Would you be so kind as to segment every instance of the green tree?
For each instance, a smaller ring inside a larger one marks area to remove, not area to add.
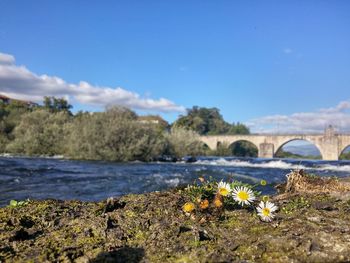
[[[245,141],[238,141],[231,146],[232,155],[234,156],[241,157],[258,157],[258,150],[252,143]]]
[[[235,123],[232,124],[228,132],[226,133],[229,134],[233,134],[231,135],[238,134],[249,134],[250,132],[248,127],[243,124],[242,124],[238,122],[238,123],[235,124]]]
[[[156,128],[151,125],[144,124],[137,121],[137,115],[132,111],[128,109],[119,107],[108,108],[106,112],[90,114],[81,113],[67,128],[69,136],[67,142],[67,153],[69,157],[80,159],[91,159],[117,161],[124,161],[139,160],[148,161],[159,155],[163,152],[165,145],[165,140],[162,134]]]
[[[7,145],[10,141],[14,139],[13,131],[16,126],[20,123],[22,115],[23,115],[34,110],[35,108],[30,107],[26,104],[18,101],[14,101],[9,104],[6,104],[0,101],[0,152],[5,152]]]
[[[222,116],[217,108],[207,108],[195,106],[191,109],[187,109],[187,116],[182,116],[172,125],[176,127],[181,127],[195,131],[201,135],[212,134],[224,134],[228,132],[230,128],[230,124],[224,121]]]
[[[225,142],[224,143],[220,143],[218,144],[216,149],[214,150],[210,150],[206,153],[209,155],[214,156],[232,156],[232,149],[231,149],[229,144]]]
[[[18,154],[35,155],[54,155],[63,154],[65,145],[64,141],[65,139],[65,132],[64,126],[69,122],[71,118],[67,112],[52,113],[46,110],[42,109],[24,114],[21,118],[21,120],[14,130],[13,134],[15,138],[7,147],[7,151]]]
[[[43,107],[51,112],[56,112],[65,111],[71,114],[70,109],[72,108],[72,104],[71,106],[66,99],[62,98],[57,98],[53,96],[45,96],[44,99],[43,103]]]

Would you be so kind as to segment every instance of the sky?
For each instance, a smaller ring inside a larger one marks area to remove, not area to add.
[[[227,122],[241,122],[249,126],[253,133],[321,133],[327,125],[333,125],[341,132],[350,132],[350,15],[350,1],[203,1],[189,0],[106,1],[46,1],[36,0],[32,1],[0,0],[0,94],[41,102],[43,96],[66,97],[76,110],[101,111],[107,106],[118,105],[129,107],[141,114],[158,114],[171,122],[194,105],[205,107],[217,107]]]

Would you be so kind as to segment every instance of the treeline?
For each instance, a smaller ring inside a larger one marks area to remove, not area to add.
[[[4,153],[21,154],[33,156],[42,155],[63,155],[69,158],[76,159],[121,161],[141,160],[149,161],[163,155],[170,155],[178,158],[188,155],[201,155],[206,154],[206,149],[200,141],[197,132],[179,127],[169,127],[165,121],[150,121],[145,118],[140,118],[131,110],[121,107],[113,107],[99,113],[79,112],[74,115],[70,112],[71,107],[65,100],[45,97],[43,106],[30,107],[22,103],[5,104],[0,102],[0,151]],[[157,117],[152,120],[160,119]]]
[[[147,161],[155,160],[161,156],[169,156],[180,158],[184,156],[215,155],[257,156],[257,149],[243,142],[237,143],[231,147],[227,145],[220,145],[214,152],[200,142],[199,135],[228,134],[249,134],[249,129],[241,123],[230,124],[225,121],[217,108],[206,108],[194,107],[188,110],[186,115],[180,116],[171,126],[159,116],[139,116],[129,109],[121,107],[112,107],[103,112],[94,113],[88,112],[79,112],[73,115],[71,111],[72,106],[63,98],[45,97],[42,106],[36,105],[28,105],[20,102],[4,103],[0,101],[0,152],[33,156],[48,155],[61,155],[74,159],[124,161],[138,160]]]

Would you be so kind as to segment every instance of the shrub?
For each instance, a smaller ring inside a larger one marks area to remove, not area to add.
[[[69,114],[66,112],[51,113],[46,110],[39,110],[23,114],[19,123],[14,130],[13,134],[15,138],[12,142],[7,145],[6,150],[12,153],[31,155],[49,155],[64,154],[64,140],[65,136],[64,129],[65,124],[69,122],[70,118]]]
[[[164,150],[165,142],[161,132],[153,125],[138,122],[135,113],[125,108],[117,107],[108,109],[106,112],[92,114],[86,113],[77,116],[71,124],[67,128],[69,135],[67,141],[67,155],[73,158],[84,159],[91,159],[117,161],[123,161],[138,160],[147,161],[160,154]]]
[[[177,127],[173,127],[170,132],[165,135],[168,145],[167,149],[167,153],[178,158],[189,155],[194,156],[201,155],[205,154],[205,149],[203,144],[200,140],[199,135],[195,132],[191,130],[186,130],[185,128]]]

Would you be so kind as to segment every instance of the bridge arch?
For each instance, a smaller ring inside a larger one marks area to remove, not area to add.
[[[208,144],[202,141],[201,142],[202,148],[210,150],[208,149],[211,149]]]
[[[339,159],[348,160],[350,159],[349,156],[350,158],[350,144],[348,145],[347,145],[341,149],[339,155]],[[340,158],[343,157],[346,155],[346,157],[344,158]],[[341,155],[345,154],[344,155],[344,156]]]
[[[233,156],[242,157],[258,157],[259,153],[259,146],[257,145],[253,142],[249,140],[245,139],[237,139],[230,143],[228,147],[231,149],[232,153]]]
[[[259,143],[258,145],[255,141],[247,139],[248,138],[237,138],[235,139],[228,142],[228,143],[230,147],[234,144],[240,142],[245,142],[249,143],[253,145],[258,149],[259,149]]]
[[[274,156],[287,144],[294,141],[304,141],[308,142],[317,148],[321,157],[322,160],[323,158],[322,147],[316,142],[310,139],[306,138],[300,138],[297,137],[293,138],[289,138],[283,141],[278,143],[279,144],[274,145]]]

